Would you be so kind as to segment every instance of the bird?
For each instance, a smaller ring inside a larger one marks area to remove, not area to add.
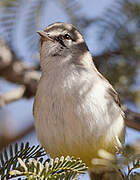
[[[97,69],[94,64],[94,61],[82,34],[80,32],[74,25],[61,22],[58,22],[51,24],[44,29],[38,32],[40,39],[39,47],[40,51],[40,63],[42,74],[38,85],[33,107],[33,111],[36,133],[39,141],[47,152],[52,158],[71,155],[84,161],[88,167],[92,169],[92,158],[99,158],[99,150],[102,149],[112,154],[116,154],[123,144],[125,137],[125,132],[124,113],[121,107],[119,98],[117,93],[109,82]]]

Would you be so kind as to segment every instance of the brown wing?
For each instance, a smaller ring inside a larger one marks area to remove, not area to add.
[[[108,90],[107,90],[109,94],[114,100],[118,105],[121,109],[121,107],[120,99],[117,92],[111,87],[109,87]]]

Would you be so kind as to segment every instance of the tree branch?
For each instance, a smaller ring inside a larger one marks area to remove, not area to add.
[[[126,109],[125,111],[126,117],[125,121],[126,119],[126,125],[129,127],[137,130],[140,131],[140,113],[137,113],[129,109]]]
[[[36,91],[37,86],[37,82],[38,82],[40,78],[40,74],[39,72],[34,70],[31,66],[31,68],[26,67],[24,63],[20,60],[16,58],[15,54],[8,48],[4,42],[5,41],[0,40],[0,45],[1,49],[0,54],[0,77],[1,77],[5,79],[10,82],[22,85],[26,86],[25,87],[24,97],[28,98],[34,96]]]
[[[25,90],[25,86],[21,86],[17,88],[2,95],[0,95],[0,107],[1,107],[12,102],[16,101],[20,99],[24,96]]]

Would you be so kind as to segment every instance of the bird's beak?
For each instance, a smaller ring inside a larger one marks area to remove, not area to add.
[[[51,40],[51,39],[47,34],[46,32],[42,31],[37,31],[37,32],[40,36],[46,40]]]

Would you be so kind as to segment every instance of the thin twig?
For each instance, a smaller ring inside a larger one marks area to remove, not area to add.
[[[22,98],[23,98],[25,91],[25,86],[21,86],[17,88],[2,95],[0,95],[0,107],[4,106],[5,105],[18,100]]]

